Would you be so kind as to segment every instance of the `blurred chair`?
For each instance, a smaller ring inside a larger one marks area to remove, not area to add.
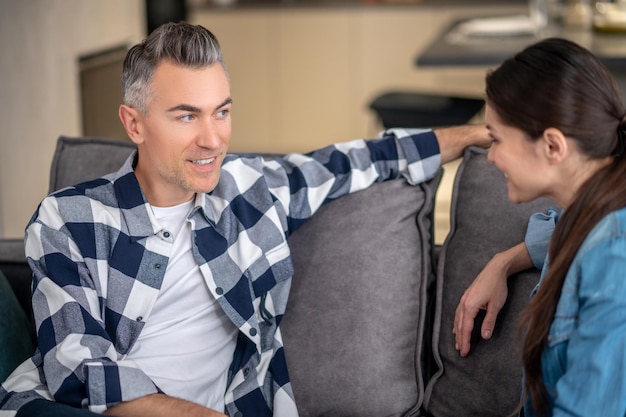
[[[481,111],[484,105],[484,100],[477,98],[464,98],[404,91],[392,91],[379,95],[370,103],[369,108],[375,112],[384,128],[401,127],[436,127],[458,125],[464,124],[468,122]]]

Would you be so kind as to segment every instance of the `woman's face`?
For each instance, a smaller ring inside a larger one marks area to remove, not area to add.
[[[485,121],[493,142],[488,153],[488,159],[504,174],[508,191],[508,198],[515,203],[527,202],[547,194],[548,184],[548,172],[545,159],[541,157],[541,141],[534,141],[525,133],[519,129],[504,124],[494,109],[487,103],[485,117]]]

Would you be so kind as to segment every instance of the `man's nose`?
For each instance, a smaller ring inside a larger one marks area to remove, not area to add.
[[[220,146],[220,140],[219,129],[213,120],[209,119],[202,124],[201,128],[197,134],[196,142],[198,146],[208,148],[214,148]]]

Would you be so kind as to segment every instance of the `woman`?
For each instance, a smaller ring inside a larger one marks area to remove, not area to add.
[[[552,38],[536,43],[505,62],[486,77],[486,123],[493,139],[488,158],[505,174],[509,198],[516,203],[526,202],[544,196],[551,198],[564,209],[558,217],[540,283],[523,316],[524,343],[522,356],[524,369],[525,416],[626,416],[626,111],[615,83],[606,68],[587,50],[569,41]]]

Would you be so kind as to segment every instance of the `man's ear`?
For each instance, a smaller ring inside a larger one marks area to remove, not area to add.
[[[132,107],[122,104],[120,105],[118,113],[121,121],[126,131],[128,136],[135,144],[139,144],[143,142],[143,138],[141,130],[141,113],[136,109]]]
[[[547,128],[543,133],[540,142],[544,153],[548,160],[552,164],[561,162],[567,155],[569,151],[569,143],[565,136],[559,129],[553,128]]]

